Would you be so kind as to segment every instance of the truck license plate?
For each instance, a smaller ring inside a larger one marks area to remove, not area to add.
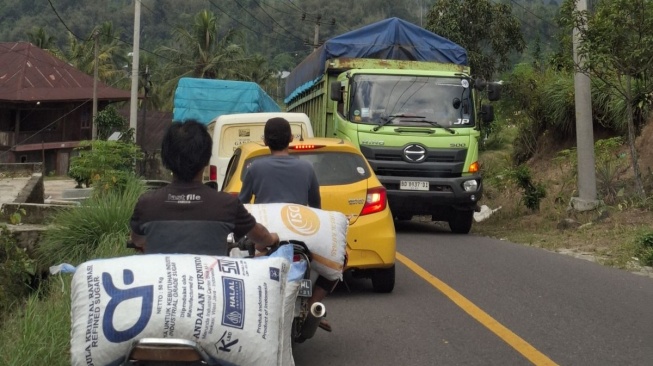
[[[298,296],[301,297],[311,297],[312,295],[312,284],[310,279],[302,279],[299,290]]]
[[[403,190],[413,190],[428,191],[429,189],[429,182],[425,181],[402,181],[404,180],[400,181],[400,189]]]

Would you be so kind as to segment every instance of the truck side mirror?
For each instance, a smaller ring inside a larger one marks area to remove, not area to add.
[[[496,101],[500,99],[501,97],[501,85],[496,83],[489,83],[488,86],[488,99],[491,101]]]
[[[343,101],[343,97],[341,87],[341,83],[338,81],[332,81],[330,85],[330,99],[334,101],[341,102]]]
[[[494,115],[493,106],[491,105],[482,105],[481,108],[481,112],[480,112],[482,120],[485,123],[490,123],[495,120],[494,119]]]

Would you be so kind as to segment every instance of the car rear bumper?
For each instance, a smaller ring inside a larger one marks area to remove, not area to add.
[[[348,229],[347,242],[347,250],[348,260],[346,269],[365,269],[388,268],[393,266],[395,262],[396,248],[396,235],[392,215],[387,207],[383,212],[359,217]]]

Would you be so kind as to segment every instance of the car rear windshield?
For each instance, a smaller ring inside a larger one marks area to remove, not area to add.
[[[338,152],[304,152],[292,153],[291,156],[310,162],[313,166],[320,186],[342,185],[354,183],[369,178],[370,174],[368,167],[363,157],[354,153]],[[252,162],[269,155],[264,155],[245,160],[244,166],[249,166]],[[247,169],[243,169],[241,176],[242,181]]]

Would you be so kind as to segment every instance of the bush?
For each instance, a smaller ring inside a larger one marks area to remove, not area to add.
[[[6,320],[0,333],[0,342],[3,346],[0,350],[0,364],[10,366],[35,365],[63,366],[70,365],[70,351],[71,308],[70,291],[71,275],[63,275],[59,277],[52,277],[41,285],[38,291],[29,296],[24,305],[18,308]]]
[[[10,234],[5,225],[0,228],[0,316],[8,310],[18,301],[22,300],[30,291],[30,284],[32,277],[35,273],[35,261],[30,259],[24,248],[19,247],[17,243]]]
[[[79,185],[84,184],[88,187],[92,183],[104,190],[110,189],[115,186],[119,186],[124,185],[134,171],[137,162],[143,159],[143,154],[138,146],[130,142],[94,140],[96,141],[82,141],[77,149],[80,155],[70,158],[70,167],[68,175],[77,181]]]
[[[69,210],[62,211],[53,218],[53,228],[47,230],[37,250],[39,265],[46,268],[51,265],[65,262],[75,265],[94,257],[99,249],[104,254],[114,253],[119,254],[119,250],[112,246],[124,247],[128,237],[129,229],[129,221],[138,198],[146,189],[142,181],[132,177],[127,180],[123,189],[114,189],[93,196],[84,202],[82,206]]]
[[[514,176],[518,185],[523,191],[523,195],[522,200],[527,208],[533,211],[538,211],[540,206],[540,200],[546,197],[546,191],[544,185],[540,183],[533,183],[530,171],[526,166],[522,165],[515,169]]]
[[[653,266],[653,231],[650,231],[639,236],[636,240],[636,251],[635,255],[639,258],[640,264],[648,266]]]

